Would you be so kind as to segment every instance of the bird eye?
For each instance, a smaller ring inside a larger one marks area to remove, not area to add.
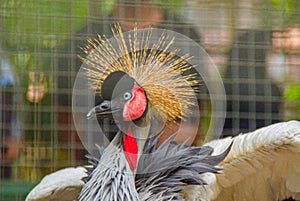
[[[132,95],[130,92],[126,92],[123,94],[123,98],[126,100],[127,100],[131,99]]]

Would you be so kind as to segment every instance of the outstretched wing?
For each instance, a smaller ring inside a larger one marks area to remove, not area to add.
[[[75,168],[66,168],[45,176],[41,181],[27,196],[25,201],[46,201],[59,200],[70,201],[77,200],[82,187],[84,183],[83,179],[88,176],[86,168],[82,167]]]
[[[218,175],[208,175],[206,178],[209,190],[213,192],[210,196],[209,200],[238,200],[253,200],[268,201],[272,200],[276,201],[292,197],[297,200],[300,199],[300,122],[293,121],[275,124],[267,127],[262,128],[250,133],[244,134],[231,138],[227,138],[210,142],[206,145],[214,148],[215,155],[221,153],[233,142],[231,150],[227,157],[222,161],[220,165],[223,169],[222,173]]]

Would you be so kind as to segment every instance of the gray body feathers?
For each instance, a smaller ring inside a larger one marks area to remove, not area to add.
[[[138,193],[134,187],[134,177],[124,155],[121,144],[119,142],[119,133],[104,151],[100,147],[99,149],[100,153],[102,153],[100,159],[98,163],[95,167],[90,174],[88,179],[86,183],[83,187],[79,199],[81,201],[118,201],[138,201],[139,199]]]
[[[128,200],[132,201],[139,200],[151,201],[180,200],[186,200],[181,193],[184,186],[191,185],[205,185],[205,183],[201,178],[201,174],[208,172],[218,173],[219,169],[214,167],[225,158],[229,150],[229,148],[222,154],[216,156],[212,156],[213,149],[209,147],[194,147],[173,143],[171,137],[157,148],[158,138],[151,138],[147,141],[144,149],[144,153],[141,157],[137,168],[136,175],[134,176],[125,158],[122,147],[119,141],[120,134],[118,134],[109,146],[103,152],[98,163],[94,161],[95,168],[91,172],[83,189],[80,195],[80,200],[102,201],[105,200]]]

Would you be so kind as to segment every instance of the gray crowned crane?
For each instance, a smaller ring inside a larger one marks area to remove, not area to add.
[[[177,56],[177,50],[171,50],[172,42],[166,43],[166,36],[160,36],[154,45],[150,45],[151,31],[143,32],[142,37],[138,37],[138,30],[133,31],[129,38],[124,38],[120,27],[116,26],[114,30],[114,36],[117,46],[112,45],[108,39],[104,38],[89,41],[89,45],[85,50],[88,56],[84,61],[86,74],[89,79],[89,85],[101,95],[102,101],[90,110],[87,114],[87,118],[112,116],[119,129],[107,147],[98,147],[100,157],[90,156],[91,165],[85,167],[69,168],[58,171],[46,176],[27,196],[26,201],[33,201],[62,200],[66,201],[79,200],[86,201],[119,200],[124,201],[155,200],[159,201],[172,200],[196,201],[201,200],[282,200],[288,198],[300,199],[300,123],[295,121],[275,124],[246,134],[212,141],[200,147],[195,147],[173,142],[174,134],[158,147],[158,143],[164,129],[153,131],[153,120],[159,119],[166,122],[178,122],[178,119],[184,120],[191,113],[195,103],[193,100],[198,82],[195,74],[185,73],[191,69],[188,56]]]

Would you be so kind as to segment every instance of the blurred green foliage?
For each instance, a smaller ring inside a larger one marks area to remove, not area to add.
[[[9,47],[26,48],[34,49],[37,45],[40,48],[53,48],[62,45],[69,32],[77,29],[85,24],[88,11],[88,0],[11,0],[5,0],[0,4],[2,23],[1,27],[4,33],[3,38],[5,42]]]
[[[112,11],[115,4],[115,0],[2,0],[0,5],[1,29],[1,41],[6,50],[11,51],[12,59],[16,67],[19,74],[20,74],[20,70],[26,71],[35,70],[50,70],[49,63],[50,58],[46,55],[51,55],[51,49],[56,48],[63,47],[69,39],[71,33],[78,30],[86,24],[88,17],[94,13],[96,17],[107,15]],[[169,0],[155,0],[155,2],[162,6],[166,6],[168,8],[178,9],[183,2],[183,0],[177,0],[173,1]]]
[[[286,99],[285,106],[285,111],[286,115],[285,116],[286,120],[289,120],[294,119],[300,120],[300,114],[299,116],[300,108],[300,84],[298,83],[294,83],[296,84],[290,84],[285,91],[285,101]]]
[[[26,85],[27,75],[27,71],[51,71],[51,49],[64,46],[70,36],[70,33],[79,29],[86,24],[88,13],[89,0],[2,0],[0,5],[1,31],[1,41],[4,49],[8,52],[15,67],[15,71],[20,79],[22,85]]]
[[[23,181],[16,182],[10,181],[5,181],[5,180],[1,182],[0,191],[0,197],[2,201],[22,200],[25,200],[26,195],[28,194],[31,189],[35,186],[35,184],[29,183],[27,183]]]
[[[285,94],[285,96],[286,100],[291,101],[299,101],[300,99],[300,84],[292,84],[286,89]]]
[[[110,13],[114,6],[116,0],[2,0],[0,6],[1,11],[0,16],[2,20],[1,28],[4,34],[2,38],[9,47],[28,48],[34,48],[38,46],[40,48],[52,48],[64,45],[69,33],[78,29],[84,25],[89,14],[90,8],[89,9],[90,2],[96,3],[99,8],[91,8],[98,10],[98,15],[104,15]],[[299,16],[300,4],[300,0],[269,0],[269,7],[272,12],[281,14],[280,17],[289,24],[296,24],[300,21]],[[179,11],[181,5],[185,2],[182,0],[154,0],[154,2],[168,9]],[[266,1],[262,1],[261,2],[266,3]],[[134,2],[133,0],[129,2]]]
[[[285,25],[286,26],[292,26],[296,24],[298,24],[299,26],[300,20],[299,16],[300,6],[300,1],[298,0],[269,0],[270,2],[270,9],[271,9],[273,13],[275,13],[281,17],[281,23]]]
[[[1,27],[4,32],[3,39],[8,47],[28,48],[32,49],[38,46],[40,48],[52,48],[62,46],[64,45],[69,33],[78,29],[84,25],[89,14],[89,0],[1,0],[3,1],[0,6],[2,22]],[[108,14],[113,8],[114,4],[114,0],[90,0],[96,2],[99,8],[100,15]],[[155,2],[163,6],[168,6],[166,7],[178,9],[178,5],[182,4],[183,0],[177,0],[173,1],[167,0],[155,0]]]

